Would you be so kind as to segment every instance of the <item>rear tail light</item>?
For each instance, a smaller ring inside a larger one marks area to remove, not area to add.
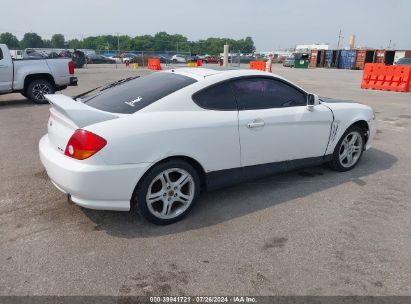
[[[82,160],[90,157],[102,149],[107,143],[107,141],[101,137],[91,132],[82,129],[78,129],[71,137],[68,142],[64,154],[75,159]]]
[[[71,60],[68,64],[69,70],[69,74],[72,75],[74,74],[74,62],[72,61]]]

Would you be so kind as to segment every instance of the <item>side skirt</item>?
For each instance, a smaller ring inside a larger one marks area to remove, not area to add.
[[[296,169],[319,165],[329,161],[332,159],[332,154],[329,155],[293,160],[257,165],[221,170],[209,172],[206,174],[207,182],[207,190],[215,190],[223,187],[261,178],[283,172],[291,171]]]

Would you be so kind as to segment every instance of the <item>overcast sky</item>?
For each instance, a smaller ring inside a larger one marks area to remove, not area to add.
[[[9,31],[21,38],[25,32],[33,31],[48,39],[53,33],[63,33],[67,39],[85,37],[91,35],[120,33],[133,36],[145,34],[153,34],[160,31],[184,34],[190,41],[211,37],[242,38],[249,35],[254,39],[257,49],[262,51],[288,47],[293,47],[297,44],[328,43],[335,47],[337,43],[339,30],[342,29],[342,46],[348,45],[349,36],[355,33],[357,45],[379,48],[388,46],[391,38],[391,45],[398,49],[411,49],[411,0],[305,0],[282,1],[270,0],[207,0],[203,1],[173,0],[169,1],[163,0],[148,1],[130,0],[75,0],[63,1],[47,0],[35,1],[29,0],[9,1],[3,0],[0,5],[0,32]]]

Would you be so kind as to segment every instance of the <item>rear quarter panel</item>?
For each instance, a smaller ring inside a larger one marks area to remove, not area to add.
[[[68,65],[71,60],[72,59],[46,59],[46,62],[51,72],[56,84],[59,85],[68,85],[70,81],[69,79],[71,75],[69,73],[69,69]]]
[[[86,129],[99,135],[107,140],[107,145],[100,153],[105,162],[110,165],[125,164],[154,163],[171,156],[186,156],[192,158],[201,164],[206,172],[211,171],[237,167],[240,165],[240,153],[238,133],[237,111],[209,111],[201,109],[197,111],[168,111],[162,112],[140,113],[90,126]]]

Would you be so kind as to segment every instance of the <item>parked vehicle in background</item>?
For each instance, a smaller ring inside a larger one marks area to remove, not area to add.
[[[205,56],[191,55],[189,56],[187,56],[186,59],[187,62],[198,62],[196,61],[200,60],[204,63],[207,63],[207,60],[203,57]]]
[[[23,55],[24,51],[22,50],[10,50],[11,57],[14,59],[23,59]]]
[[[177,55],[173,55],[171,58],[171,62],[174,63],[185,63],[187,62],[186,57],[183,56],[183,55],[175,54]]]
[[[132,77],[110,84],[89,95],[76,100],[62,94],[45,96],[51,103],[47,134],[39,141],[40,158],[50,178],[58,189],[69,194],[73,202],[83,207],[93,209],[127,211],[134,208],[148,220],[156,224],[169,224],[179,220],[189,213],[201,192],[289,170],[326,163],[338,172],[352,170],[359,162],[364,151],[370,147],[376,131],[375,115],[371,107],[353,102],[319,97],[272,73],[246,69],[222,71],[199,68],[195,69],[183,68],[154,73],[140,78]]]
[[[286,61],[287,56],[278,56],[277,59],[277,63],[284,63],[285,59]]]
[[[411,58],[401,58],[394,64],[397,65],[407,65],[407,66],[411,65]]]
[[[106,57],[111,59],[115,61],[115,63],[122,63],[122,58],[120,56],[116,55],[114,56],[106,56]]]
[[[23,52],[22,59],[43,59],[48,58],[48,54],[45,53],[45,52],[38,50],[36,50],[28,48]]]
[[[85,53],[79,50],[74,50],[71,57],[74,63],[74,67],[77,68],[83,68],[83,67],[86,62],[86,57]]]
[[[120,55],[122,59],[123,64],[124,63],[127,62],[131,63],[135,61],[135,60],[140,56],[132,53],[124,53]]]
[[[295,58],[294,56],[290,56],[286,58],[283,62],[283,66],[286,67],[294,67],[295,62]]]
[[[74,77],[74,62],[70,59],[45,59],[41,58],[16,60],[11,57],[8,47],[4,44],[0,44],[0,94],[18,92],[36,103],[48,103],[44,96],[46,94],[53,94],[55,91],[64,89],[68,86],[77,85],[77,77]]]
[[[255,60],[255,57],[247,56],[240,56],[240,63],[244,63],[248,64],[251,61]],[[231,62],[231,58],[229,58],[230,63]],[[236,59],[233,60],[236,61]]]
[[[171,60],[167,57],[163,55],[154,55],[150,58],[156,58],[160,59],[160,63],[169,63],[170,61]]]
[[[88,55],[87,58],[87,63],[90,64],[114,64],[116,61],[114,59],[107,57],[106,57],[102,55]]]
[[[207,63],[218,63],[219,61],[219,57],[215,56],[206,56]]]
[[[85,64],[87,59],[85,53],[79,50],[76,50],[76,48],[73,52],[69,50],[65,50],[61,51],[58,55],[58,58],[68,58],[73,60],[75,69],[76,68],[83,68],[84,64]],[[51,52],[48,57],[49,58],[56,58],[54,52]]]

